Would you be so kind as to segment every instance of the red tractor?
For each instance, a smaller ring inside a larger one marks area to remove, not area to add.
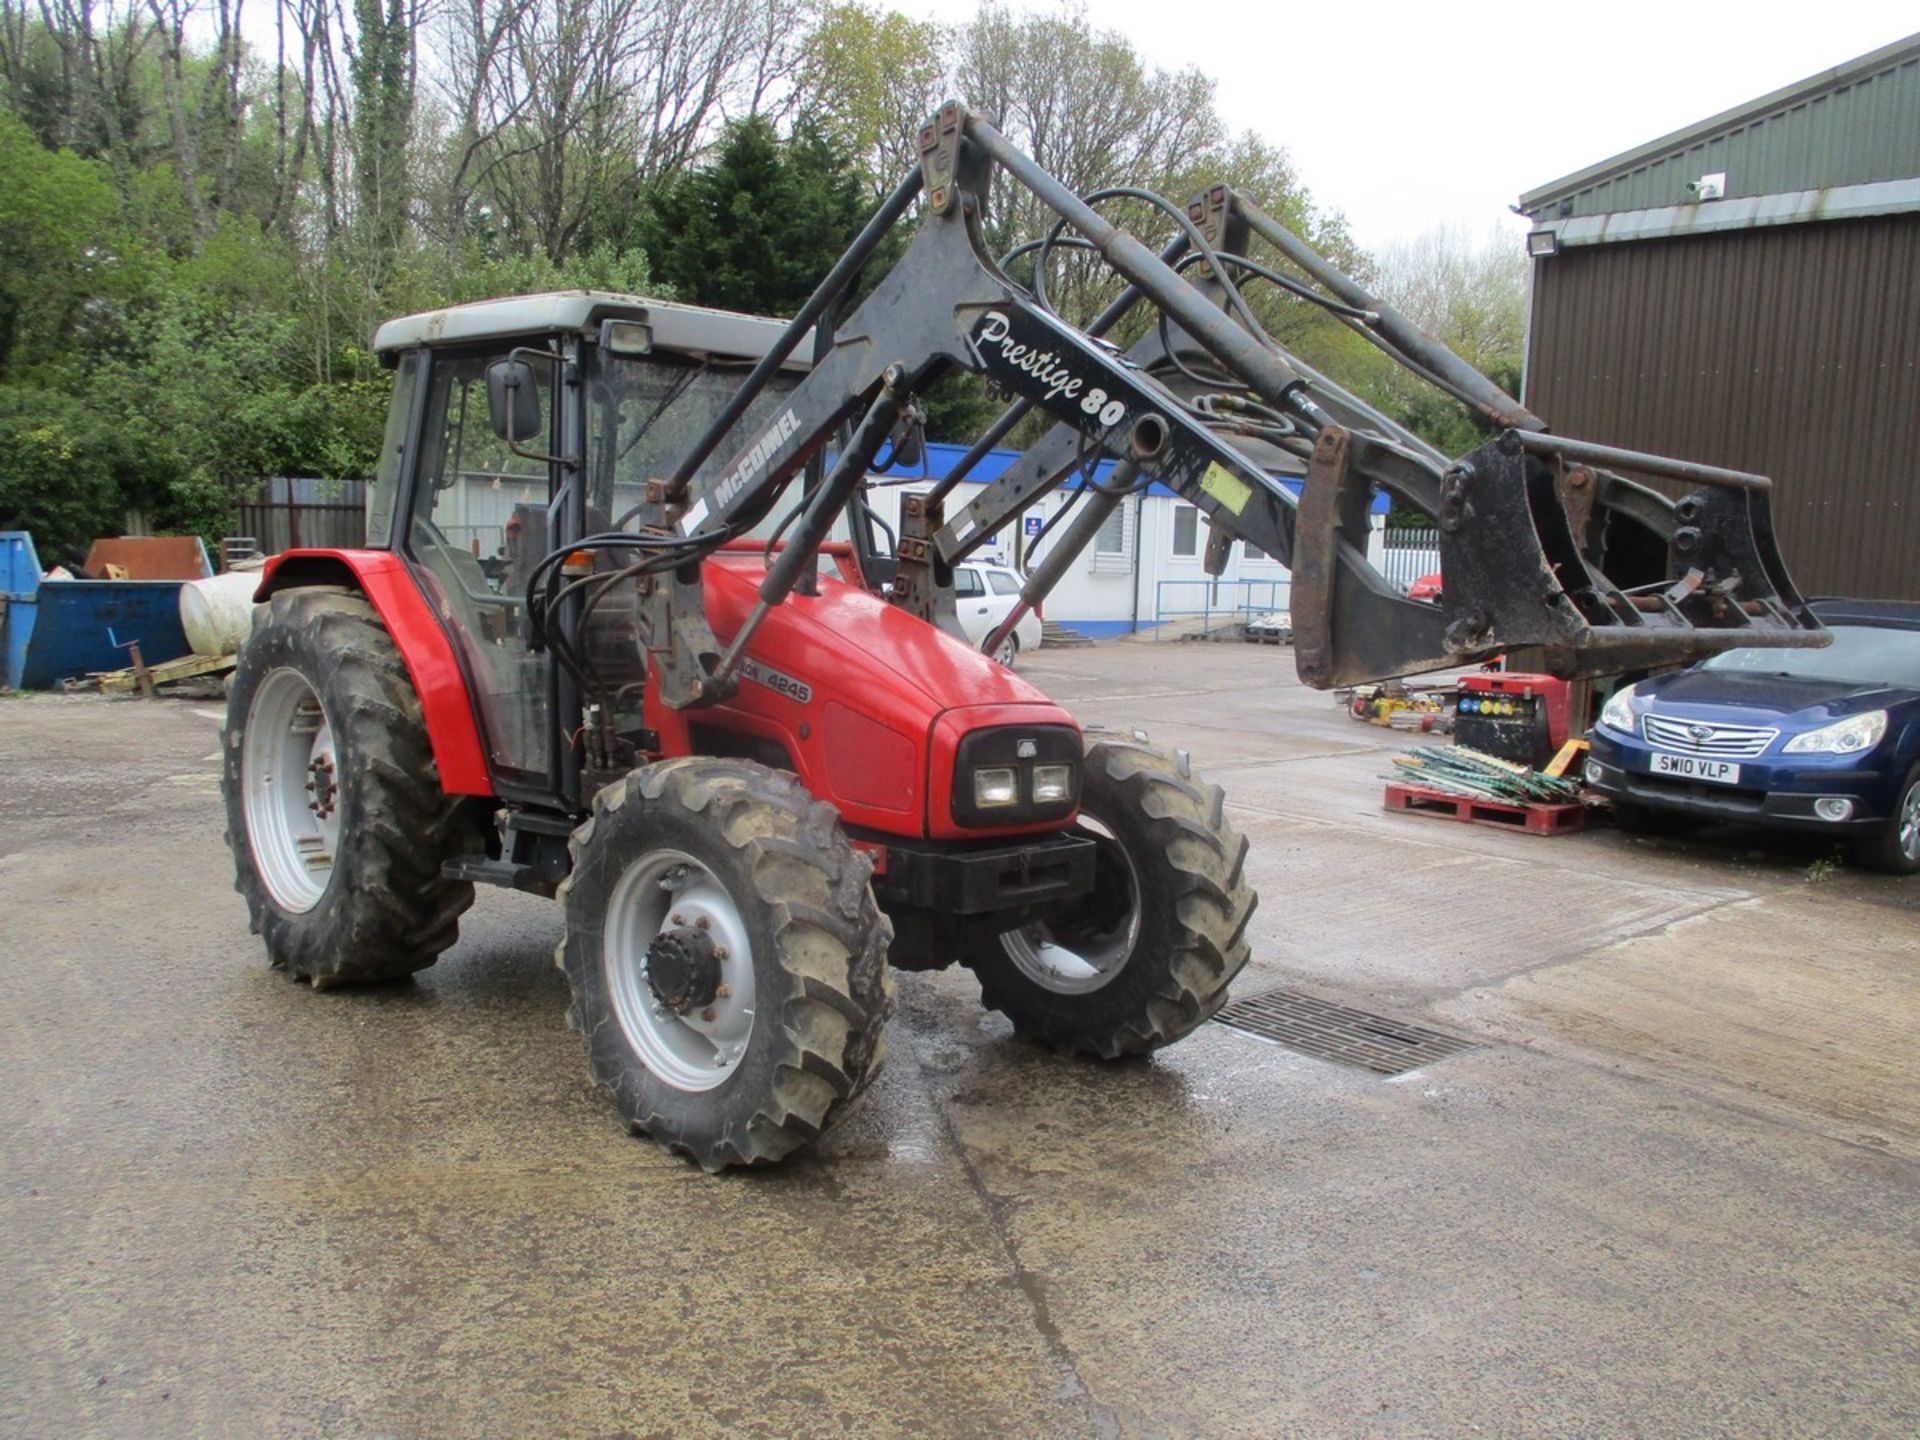
[[[785,323],[587,291],[492,301],[389,322],[374,341],[396,384],[362,550],[285,552],[267,570],[228,709],[223,780],[238,883],[273,964],[319,989],[409,976],[450,947],[478,882],[558,897],[572,1020],[624,1121],[710,1169],[776,1161],[831,1128],[876,1074],[897,969],[965,964],[1021,1034],[1102,1059],[1139,1054],[1184,1037],[1218,1008],[1248,955],[1247,844],[1185,756],[1125,735],[1085,735],[1066,711],[959,637],[951,570],[1034,501],[1066,484],[1071,500],[989,650],[1050,588],[1125,495],[1159,479],[1208,514],[1218,560],[1238,537],[1293,565],[1298,665],[1314,684],[1343,684],[1534,644],[1568,675],[1676,660],[1737,644],[1819,642],[1772,546],[1764,480],[1556,439],[1514,402],[1229,190],[1171,207],[1179,238],[1157,257],[1069,192],[956,103],[925,127],[922,157],[799,315]],[[1239,287],[1257,278],[1326,306],[1508,428],[1499,440],[1453,463],[1286,354],[1260,328]],[[1014,398],[971,462],[1036,407],[1056,425],[949,524],[943,506],[967,461],[883,535],[865,489],[883,446],[901,458],[916,444],[918,394],[955,366],[980,372]],[[1437,516],[1449,582],[1443,605],[1409,603],[1364,561],[1364,503],[1376,484]],[[1082,330],[1049,309],[1043,279],[1052,250],[1095,248],[1128,283],[1107,313]],[[1054,234],[996,262],[981,249],[988,176],[997,170],[1059,211]],[[840,315],[869,255],[918,203],[918,234],[860,308]],[[1677,505],[1595,463],[1686,475],[1702,488]],[[1162,316],[1125,355],[1099,337],[1144,302]],[[1036,283],[1016,284],[1004,266],[1037,249]],[[1274,474],[1306,470],[1300,501]],[[1248,255],[1257,233],[1280,258]]]

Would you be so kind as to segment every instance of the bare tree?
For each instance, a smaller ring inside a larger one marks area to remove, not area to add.
[[[859,159],[875,189],[887,191],[918,158],[917,136],[921,126],[947,96],[946,58],[947,32],[936,23],[911,20],[897,13],[858,2],[829,6],[806,40],[799,78],[799,103]]]
[[[498,135],[518,121],[531,95],[524,87],[513,86],[506,56],[537,0],[447,0],[438,13],[439,65],[429,67],[429,83],[447,111],[447,124],[439,144],[440,176],[426,207],[427,222],[452,259],[458,256],[466,233],[477,185],[484,181]]]
[[[1476,237],[1459,227],[1439,227],[1381,252],[1378,262],[1380,292],[1482,372],[1506,365],[1518,367],[1524,343],[1529,266],[1517,234],[1500,227]]]
[[[989,116],[1046,169],[1080,194],[1122,184],[1158,190],[1191,171],[1197,159],[1221,153],[1227,136],[1213,104],[1213,82],[1192,69],[1173,72],[1150,67],[1118,32],[1093,30],[1084,11],[1069,8],[1056,15],[1013,15],[1002,5],[985,2],[974,19],[957,31],[956,87],[975,108]],[[1066,312],[1082,318],[1106,299],[1109,287],[1098,266],[1069,254],[1058,258],[1049,291]],[[993,199],[1009,236],[1032,238],[1054,222],[1053,212],[1034,197],[1013,188]],[[1109,212],[1148,229],[1165,229],[1165,221],[1136,205]]]
[[[789,94],[811,0],[456,0],[439,22],[447,45],[432,74],[436,92],[449,111],[449,145],[438,230],[453,245],[466,233],[474,205],[485,205],[512,246],[560,258],[595,217],[630,209],[649,180],[684,166],[729,114],[765,111]]]

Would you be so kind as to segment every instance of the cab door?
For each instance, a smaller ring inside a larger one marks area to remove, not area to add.
[[[463,659],[489,757],[500,789],[546,789],[550,762],[549,728],[553,701],[547,661],[531,651],[526,589],[533,567],[548,551],[549,516],[558,467],[513,451],[492,429],[488,414],[486,370],[507,352],[503,347],[430,353],[424,420],[402,547],[416,577]],[[547,433],[555,432],[551,365],[533,367]],[[539,447],[551,455],[558,448],[550,442]]]

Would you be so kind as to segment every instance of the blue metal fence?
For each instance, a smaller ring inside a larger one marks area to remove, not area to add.
[[[1234,623],[1243,623],[1257,616],[1287,611],[1290,603],[1290,579],[1208,579],[1159,580],[1155,585],[1154,612],[1155,638],[1169,622],[1199,618],[1202,635]]]

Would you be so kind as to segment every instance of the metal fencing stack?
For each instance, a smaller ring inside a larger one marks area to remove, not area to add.
[[[1545,835],[1560,834],[1584,828],[1588,813],[1576,781],[1554,777],[1497,757],[1455,746],[1427,748],[1392,758],[1399,775],[1389,779],[1383,804],[1390,811],[1429,815]]]

